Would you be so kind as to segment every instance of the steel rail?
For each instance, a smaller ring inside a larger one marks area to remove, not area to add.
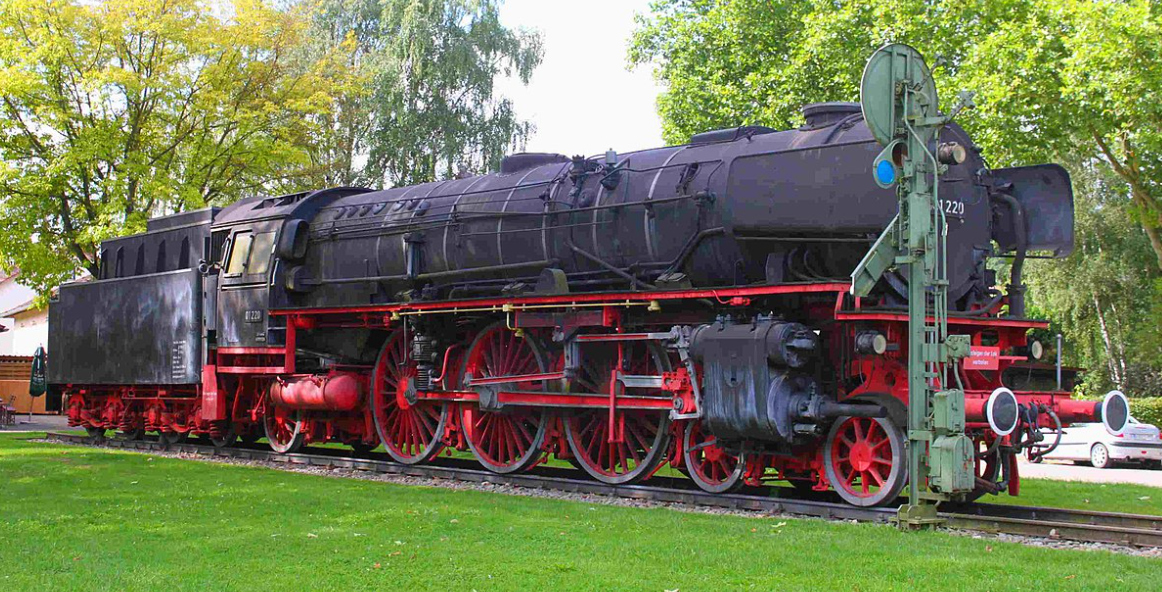
[[[742,493],[713,494],[697,489],[685,479],[656,477],[647,485],[613,485],[570,477],[575,471],[541,466],[527,473],[503,475],[482,469],[463,459],[439,458],[431,464],[405,465],[389,460],[386,454],[369,453],[366,457],[349,456],[351,451],[319,448],[297,453],[278,453],[262,447],[241,447],[217,448],[212,445],[186,442],[167,446],[157,441],[108,439],[98,442],[86,435],[49,432],[46,437],[71,443],[94,446],[99,445],[129,450],[179,452],[199,456],[261,461],[331,468],[339,468],[405,476],[507,485],[521,488],[542,489],[656,502],[834,519],[882,523],[894,522],[896,515],[894,508],[862,508],[839,502],[785,496],[795,492],[778,488],[752,488]],[[1156,516],[1054,508],[979,504],[943,504],[938,515],[948,528],[1089,543],[1103,543],[1137,547],[1162,547],[1162,516]]]

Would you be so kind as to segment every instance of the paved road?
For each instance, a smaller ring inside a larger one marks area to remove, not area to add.
[[[1099,469],[1089,466],[1074,465],[1068,461],[1046,461],[1039,464],[1035,464],[1022,461],[1019,469],[1021,477],[1080,481],[1100,483],[1131,483],[1158,487],[1162,487],[1162,470],[1135,468],[1131,465],[1118,466],[1115,468]]]
[[[17,418],[17,425],[0,426],[0,433],[11,432],[22,432],[51,431],[67,429],[67,417],[54,415],[32,415],[30,423],[28,414],[19,414]]]

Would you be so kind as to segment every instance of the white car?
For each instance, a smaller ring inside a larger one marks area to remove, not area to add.
[[[1064,429],[1061,440],[1057,447],[1041,458],[1080,461],[1088,461],[1096,468],[1106,468],[1112,466],[1115,462],[1136,461],[1152,468],[1158,468],[1162,461],[1162,440],[1159,428],[1149,424],[1141,423],[1131,417],[1122,435],[1116,436],[1109,433],[1102,423],[1078,423]],[[1044,430],[1045,439],[1042,444],[1049,447],[1056,437],[1052,431]]]

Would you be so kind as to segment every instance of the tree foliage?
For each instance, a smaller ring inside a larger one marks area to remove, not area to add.
[[[499,76],[516,76],[526,84],[542,56],[540,36],[524,30],[512,31],[499,22],[498,2],[491,0],[306,0],[311,16],[311,37],[316,41],[308,60],[328,60],[349,73],[343,92],[336,94],[333,109],[319,118],[328,131],[328,142],[316,157],[320,164],[331,167],[333,183],[378,186],[419,183],[498,166],[501,157],[525,140],[532,126],[518,118],[510,101],[494,94],[494,80]]]
[[[700,131],[750,123],[785,128],[801,124],[800,106],[819,101],[858,100],[858,85],[866,58],[885,42],[908,42],[929,57],[946,102],[957,89],[976,90],[978,108],[959,119],[993,166],[1027,165],[1050,161],[1070,163],[1077,183],[1078,253],[1064,262],[1031,263],[1032,303],[1067,328],[1080,362],[1095,368],[1092,380],[1149,392],[1149,380],[1162,366],[1162,341],[1158,336],[1162,310],[1162,238],[1162,8],[1146,0],[962,0],[954,2],[923,0],[656,0],[649,15],[641,17],[628,53],[631,65],[650,65],[666,89],[657,103],[667,141],[679,143]]]
[[[682,142],[693,133],[747,122],[785,127],[800,123],[799,106],[813,101],[858,100],[858,86],[864,60],[879,46],[890,41],[910,43],[932,58],[939,87],[949,91],[967,89],[977,91],[979,108],[961,121],[996,164],[1030,164],[1052,158],[1078,161],[1093,158],[1107,162],[1130,190],[1130,211],[1150,237],[1158,269],[1162,270],[1162,44],[1162,8],[1146,0],[1095,2],[1088,0],[966,0],[946,3],[921,0],[740,0],[717,2],[707,0],[658,0],[650,16],[641,18],[629,51],[632,64],[650,64],[667,89],[658,102],[667,141]]]
[[[319,77],[310,71],[291,75],[290,55],[305,29],[291,14],[270,10],[257,1],[237,1],[229,19],[215,17],[194,0],[111,0],[101,3],[81,3],[64,0],[8,0],[0,6],[0,201],[0,266],[21,269],[23,282],[42,291],[71,276],[78,266],[97,273],[97,243],[108,236],[141,229],[150,215],[225,203],[305,173],[312,129],[305,116],[327,107]]]
[[[1032,260],[1027,263],[1027,280],[1031,286],[1030,297],[1041,313],[1056,319],[1055,328],[1068,337],[1068,359],[1089,369],[1085,383],[1086,390],[1103,394],[1113,387],[1134,394],[1162,394],[1162,318],[1158,313],[1158,281],[1162,275],[1156,271],[1149,239],[1129,214],[1126,205],[1130,200],[1125,186],[1105,164],[1071,165],[1075,190],[1075,251],[1065,260]]]
[[[97,246],[104,238],[142,230],[148,217],[211,205],[222,206],[243,197],[341,184],[378,186],[419,182],[492,166],[531,129],[515,115],[510,102],[492,92],[496,76],[514,75],[527,82],[542,53],[538,35],[508,30],[499,21],[496,0],[319,0],[207,2],[203,0],[6,0],[0,4],[0,225],[0,268],[20,268],[23,282],[44,293],[82,268],[97,274]]]

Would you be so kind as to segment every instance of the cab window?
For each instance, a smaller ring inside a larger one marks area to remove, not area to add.
[[[226,275],[239,275],[245,272],[247,263],[253,240],[253,235],[249,232],[235,234],[233,239],[226,271]]]
[[[248,259],[246,273],[251,274],[266,274],[273,250],[275,232],[268,232],[255,235],[251,245],[250,252]]]

